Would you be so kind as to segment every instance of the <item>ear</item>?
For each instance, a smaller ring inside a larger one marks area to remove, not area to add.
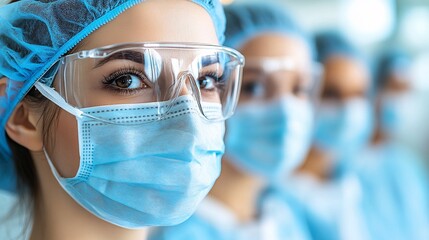
[[[14,110],[6,124],[5,130],[9,137],[17,143],[25,147],[31,151],[41,151],[43,148],[42,126],[41,121],[38,121],[41,115],[36,114],[35,111],[31,111],[30,107],[24,102],[20,102]],[[5,96],[6,92],[7,80],[6,78],[0,78],[0,95]]]

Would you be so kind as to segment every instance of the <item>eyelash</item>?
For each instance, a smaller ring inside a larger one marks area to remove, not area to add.
[[[200,74],[201,76],[199,77],[209,76],[216,79],[221,79],[222,76],[219,77],[219,76],[216,71],[206,70],[208,71],[201,72]]]
[[[141,90],[147,88],[133,89],[122,89],[114,87],[111,84],[119,77],[123,75],[130,74],[138,76],[143,81],[147,78],[143,71],[140,70],[134,67],[125,67],[120,69],[119,69],[107,76],[103,76],[103,87],[107,89],[116,93],[118,93],[126,95],[131,95]],[[144,82],[141,82],[145,85],[149,88],[149,85]]]
[[[201,77],[198,80],[203,77],[207,77],[206,76],[213,78],[215,80],[214,85],[215,83],[216,87],[215,89],[203,89],[206,91],[214,91],[223,87],[225,82],[223,77],[225,76],[223,75],[219,76],[218,72],[208,70],[210,71],[208,71],[201,73]]]
[[[103,76],[104,78],[102,82],[103,83],[103,87],[107,89],[116,93],[127,95],[131,95],[145,88],[135,89],[122,89],[114,87],[111,84],[119,77],[123,75],[130,74],[136,75],[137,76],[143,80],[147,79],[147,78],[143,71],[140,70],[134,67],[124,67],[126,68],[119,69],[107,76]],[[216,80],[215,83],[219,88],[223,86],[224,82],[223,75],[219,76],[216,71],[209,71],[201,73],[201,77],[199,79],[205,76],[207,76],[211,77]],[[146,83],[142,83],[149,87]]]

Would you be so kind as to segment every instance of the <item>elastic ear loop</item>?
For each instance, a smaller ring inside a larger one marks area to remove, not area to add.
[[[86,116],[93,118],[92,116],[87,115],[83,112],[77,108],[73,107],[64,100],[63,97],[52,88],[42,83],[36,81],[35,85],[36,89],[44,96],[50,100],[52,102],[64,110],[73,115],[79,118],[80,118],[85,115]]]
[[[42,83],[36,81],[35,85],[36,89],[44,96],[59,107],[78,118],[87,117],[98,121],[112,124],[121,125],[120,123],[115,123],[115,122],[93,116],[86,113],[72,106],[65,101],[63,97],[52,88],[49,87]]]

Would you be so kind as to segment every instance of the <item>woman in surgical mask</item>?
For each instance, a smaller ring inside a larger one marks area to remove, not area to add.
[[[11,164],[1,164],[0,168],[11,165],[5,172],[15,171],[18,181],[16,191],[30,218],[21,236],[11,236],[12,239],[52,240],[133,239],[146,239],[147,227],[179,224],[188,218],[209,191],[220,173],[220,161],[224,151],[224,120],[233,114],[237,100],[244,57],[235,50],[220,46],[224,38],[225,17],[219,1],[152,0],[88,1],[76,0],[40,1],[20,0],[0,7],[0,117],[3,130],[0,136],[1,160]]]
[[[174,227],[157,229],[149,239],[308,239],[307,231],[301,219],[297,216],[299,209],[295,208],[295,202],[287,206],[282,196],[278,197],[270,194],[261,197],[262,193],[270,185],[283,182],[284,178],[296,168],[303,159],[309,146],[313,124],[313,117],[311,105],[315,84],[312,61],[312,47],[308,38],[279,6],[255,4],[234,4],[224,8],[227,18],[226,45],[237,49],[246,57],[246,64],[243,71],[243,79],[238,107],[233,117],[227,121],[226,152],[223,162],[222,174],[209,195],[203,202],[196,214],[183,224]]]
[[[360,230],[353,227],[351,232],[342,226],[353,220],[342,215],[355,216],[353,203],[354,195],[358,193],[356,179],[348,177],[345,170],[351,166],[351,156],[358,153],[369,140],[372,129],[371,107],[369,102],[370,76],[368,68],[360,54],[344,39],[338,34],[331,32],[316,35],[316,44],[319,61],[324,65],[323,84],[320,102],[316,105],[315,118],[315,127],[312,147],[305,161],[294,176],[287,182],[290,192],[304,203],[310,230],[315,239],[359,239],[359,235],[355,235]]]

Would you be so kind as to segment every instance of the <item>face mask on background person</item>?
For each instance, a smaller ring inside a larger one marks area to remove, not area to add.
[[[336,155],[349,154],[362,147],[367,143],[372,132],[372,118],[371,109],[368,101],[364,99],[356,98],[355,99],[347,100],[343,102],[332,102],[326,101],[321,103],[317,108],[314,139],[315,145]]]
[[[313,123],[313,117],[311,105],[307,100],[298,99],[290,96],[278,99],[268,103],[249,103],[239,106],[233,118],[227,120],[227,127],[228,129],[225,141],[227,149],[227,153],[231,158],[232,163],[245,171],[259,175],[267,179],[275,179],[286,173],[293,171],[303,160],[308,149],[310,142]]]
[[[405,131],[415,128],[414,124],[418,124],[419,115],[418,103],[419,105],[418,99],[411,93],[386,94],[382,96],[381,105],[381,127],[385,133],[389,136],[396,138],[400,138],[400,137],[410,133]]]

